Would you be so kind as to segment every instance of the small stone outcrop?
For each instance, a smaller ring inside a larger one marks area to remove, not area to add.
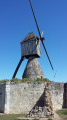
[[[45,87],[45,93],[44,102],[44,106],[47,112],[47,116],[53,115],[53,108],[51,98],[49,86],[48,82]]]
[[[37,103],[32,109],[29,113],[28,117],[40,117],[38,118],[43,117],[53,117],[54,116],[53,109],[52,105],[50,92],[49,88],[49,84],[47,83],[45,87],[44,92],[42,96],[38,101]],[[42,103],[42,107],[41,105]],[[40,103],[40,104],[39,105],[39,103]]]

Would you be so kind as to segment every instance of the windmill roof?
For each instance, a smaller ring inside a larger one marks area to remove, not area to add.
[[[21,43],[31,40],[40,39],[32,33],[29,33],[24,39]]]

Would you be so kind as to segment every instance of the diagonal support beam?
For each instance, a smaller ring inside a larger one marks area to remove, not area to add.
[[[15,77],[21,64],[24,59],[24,57],[21,57],[21,58],[16,68],[12,78],[16,78]]]

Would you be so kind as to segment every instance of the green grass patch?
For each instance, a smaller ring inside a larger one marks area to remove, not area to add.
[[[30,120],[28,119],[16,119],[19,120]],[[34,120],[40,120],[38,119],[31,119]]]
[[[34,82],[50,82],[50,80],[46,78],[41,78],[43,79],[38,78],[33,81]]]
[[[18,78],[13,78],[9,81],[14,82],[22,82],[22,80]]]
[[[54,119],[48,118],[48,120],[52,120]]]
[[[46,78],[41,79],[39,78],[38,78],[34,80],[33,81],[28,78],[21,79],[17,78],[13,78],[10,80],[6,79],[2,80],[0,80],[0,83],[9,82],[7,81],[14,82],[50,82],[50,80]]]
[[[28,119],[16,119],[19,120],[30,120]]]
[[[25,114],[0,114],[0,120],[21,120],[19,119],[17,118],[19,117],[25,117]]]
[[[67,109],[61,109],[63,110],[59,110],[58,109],[57,114],[62,115],[67,115]]]
[[[2,114],[0,114],[0,120],[29,120],[29,119],[24,119],[24,118],[22,118],[22,117],[26,117],[26,114],[4,114],[2,113]],[[39,120],[39,119],[34,119],[32,118],[32,120]],[[21,118],[20,118],[21,117]]]
[[[34,120],[40,120],[38,119],[31,119]]]
[[[32,81],[28,78],[21,79],[15,78],[13,78],[9,81],[14,82],[30,82]]]
[[[21,80],[23,81],[21,82],[31,82],[30,78],[25,78]]]
[[[3,79],[5,80],[0,80],[0,83],[6,82],[10,81],[7,79]]]
[[[67,120],[67,109],[64,109],[56,111],[57,114],[62,118],[64,119],[62,120]]]

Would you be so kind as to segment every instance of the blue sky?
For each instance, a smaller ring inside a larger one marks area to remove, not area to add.
[[[44,45],[45,43],[46,48],[51,60],[52,64],[54,68],[54,71],[52,71],[51,67],[48,60],[42,45],[41,43],[41,58],[38,59],[41,66],[43,70],[45,77],[48,78],[53,81],[60,82],[67,82],[67,0],[31,0],[35,13],[38,23],[41,33],[43,30],[44,34],[43,35],[45,38]],[[38,33],[33,17],[28,0],[0,0],[0,80],[5,79],[11,79],[11,78],[18,63],[21,57],[21,48],[20,43],[29,32],[35,32],[33,33],[37,36],[39,36]],[[16,77],[18,78],[22,78],[22,76],[24,69],[26,65],[27,60],[25,60],[20,67]],[[56,71],[56,75],[54,79],[54,77]]]

